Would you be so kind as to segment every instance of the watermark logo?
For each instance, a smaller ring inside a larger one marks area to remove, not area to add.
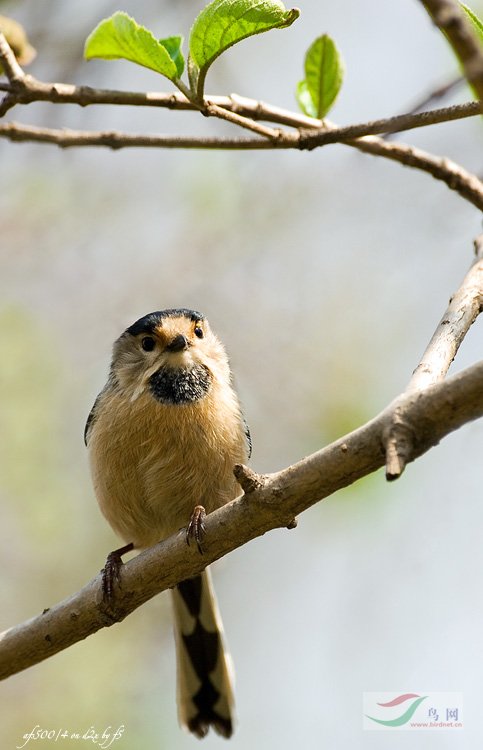
[[[24,734],[21,739],[21,743],[15,746],[17,750],[21,750],[31,743],[40,740],[39,746],[43,747],[46,742],[57,743],[59,739],[72,741],[74,746],[85,745],[86,741],[91,747],[92,743],[102,750],[106,750],[123,737],[125,726],[121,725],[116,728],[109,726],[102,731],[98,730],[93,726],[84,731],[71,730],[64,727],[56,728],[46,728],[36,724],[30,732]]]
[[[463,729],[463,698],[461,693],[431,692],[408,693],[366,692],[363,695],[363,730],[384,730],[388,731],[403,730],[426,730]]]

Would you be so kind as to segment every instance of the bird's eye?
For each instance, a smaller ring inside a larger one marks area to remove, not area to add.
[[[155,339],[149,336],[142,338],[141,345],[143,350],[148,352],[153,350],[155,347]]]
[[[201,339],[204,335],[203,329],[198,325],[194,327],[194,332],[197,337]]]

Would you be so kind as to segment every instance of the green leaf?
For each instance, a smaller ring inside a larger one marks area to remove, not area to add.
[[[179,79],[183,73],[185,62],[181,49],[183,41],[183,37],[179,35],[160,39],[159,42],[167,51],[171,59],[175,63]]]
[[[277,0],[213,0],[197,17],[191,30],[189,42],[190,53],[189,70],[192,89],[200,99],[203,95],[204,83],[207,71],[217,57],[230,47],[246,38],[272,29],[289,27],[300,15],[299,9],[286,10],[283,4]]]
[[[334,42],[328,35],[322,35],[315,40],[306,53],[305,62],[305,79],[298,84],[296,92],[296,98],[303,112],[309,116],[320,119],[325,116],[333,104],[341,88],[344,72],[344,65],[342,59]]]
[[[174,81],[178,80],[184,70],[184,59],[181,51],[182,37],[178,36],[169,37],[158,41],[150,31],[137,23],[133,18],[123,12],[117,12],[112,16],[100,22],[86,40],[84,55],[87,60],[94,58],[109,59],[125,59],[155,71]]]
[[[309,91],[308,85],[306,80],[301,80],[297,85],[296,94],[296,98],[303,112],[309,116],[316,118],[317,114],[316,108],[314,106],[312,98]]]
[[[459,3],[467,15],[472,24],[474,29],[477,33],[481,41],[483,42],[483,22],[469,7],[462,3]]]

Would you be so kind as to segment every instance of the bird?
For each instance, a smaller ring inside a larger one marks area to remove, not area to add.
[[[102,514],[126,546],[109,554],[104,571],[107,575],[104,594],[111,597],[121,555],[132,549],[143,550],[185,527],[187,540],[194,539],[201,553],[204,516],[234,499],[239,493],[233,470],[234,465],[247,462],[251,454],[251,438],[233,383],[229,361],[223,345],[201,313],[187,308],[174,308],[149,313],[130,325],[114,343],[108,381],[95,401],[86,423],[85,436],[94,491]],[[180,725],[202,739],[212,727],[221,737],[230,738],[234,727],[233,671],[209,569],[177,585],[172,591],[177,670],[177,696],[178,716]]]

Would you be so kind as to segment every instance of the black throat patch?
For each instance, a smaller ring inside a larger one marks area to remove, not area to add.
[[[162,403],[179,405],[191,403],[201,399],[205,396],[211,384],[212,377],[207,367],[199,364],[189,368],[176,368],[162,367],[150,377],[150,388],[154,397]]]

